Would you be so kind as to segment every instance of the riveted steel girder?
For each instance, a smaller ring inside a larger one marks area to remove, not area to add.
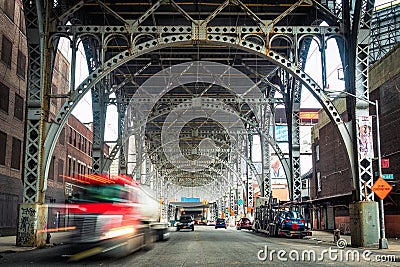
[[[348,134],[347,130],[341,122],[341,119],[339,115],[335,110],[333,105],[328,98],[321,89],[319,89],[317,84],[313,82],[311,78],[291,63],[285,59],[281,56],[271,51],[267,54],[273,58],[277,63],[282,64],[286,67],[293,71],[293,75],[298,76],[299,79],[306,83],[308,88],[310,88],[312,93],[316,95],[319,100],[323,102],[320,103],[330,112],[328,112],[335,120],[338,125],[338,127],[345,135]],[[66,118],[62,115],[69,112],[68,110],[74,106],[76,102],[86,90],[91,87],[92,83],[100,79],[106,75],[98,70],[92,73],[81,85],[78,89],[78,94],[74,94],[73,100],[69,101],[69,105],[67,105],[62,108],[65,113],[60,113],[60,115],[55,119],[60,122]],[[115,64],[119,65],[127,61],[131,57],[129,53],[124,53],[125,55],[121,54],[120,56],[117,56],[110,60],[110,64],[106,63],[105,65],[110,67],[104,69],[109,73],[112,70],[109,68],[118,67],[111,63],[112,62],[116,61]],[[247,49],[251,48],[254,52],[261,49],[247,43],[245,43],[247,46],[241,48]],[[83,90],[81,94],[79,94],[79,90]],[[179,40],[179,37],[174,40]],[[141,53],[138,51],[136,52],[139,54]]]
[[[165,1],[158,1],[139,17],[133,20],[128,19],[118,11],[114,10],[112,6],[99,4],[107,14],[113,17],[115,25],[65,25],[66,20],[71,20],[86,6],[86,2],[80,2],[63,13],[55,29],[54,34],[69,36],[76,38],[96,38],[103,49],[102,51],[104,58],[97,58],[100,65],[96,66],[91,66],[93,70],[87,79],[77,88],[71,91],[69,100],[61,109],[54,124],[50,125],[51,131],[47,137],[49,142],[58,136],[71,110],[87,91],[92,89],[94,85],[100,82],[119,68],[130,65],[133,60],[138,59],[157,50],[161,50],[168,47],[209,46],[236,48],[269,61],[283,69],[307,88],[320,102],[339,130],[348,151],[351,151],[351,138],[339,115],[329,99],[314,81],[296,65],[296,62],[285,56],[273,43],[284,37],[292,43],[292,48],[296,48],[300,38],[311,35],[328,37],[341,34],[341,29],[335,26],[331,27],[309,26],[281,26],[280,21],[304,5],[312,6],[327,16],[332,21],[339,18],[337,6],[331,1],[327,1],[325,6],[313,1],[299,1],[270,21],[261,19],[259,14],[241,1],[225,2],[206,18],[199,20],[193,20],[190,12],[186,11],[178,4],[170,3],[190,23],[179,25],[148,25],[144,24],[160,7],[167,4]],[[217,26],[213,25],[220,15],[224,14],[226,6],[232,4],[238,7],[255,22],[255,26]],[[128,48],[111,54],[110,41],[115,38],[125,39]],[[330,13],[328,7],[333,4]],[[140,72],[139,76],[145,74]],[[95,55],[90,56],[95,59]]]
[[[372,158],[364,157],[360,145],[359,139],[361,135],[358,123],[358,118],[364,116],[369,116],[369,103],[364,101],[369,99],[368,75],[369,71],[369,48],[372,20],[372,14],[375,0],[364,0],[362,1],[356,1],[353,20],[353,29],[358,29],[357,33],[356,50],[355,75],[355,93],[356,97],[355,102],[355,118],[353,118],[353,123],[357,119],[356,132],[356,138],[353,139],[357,143],[358,165],[357,163],[359,177],[358,181],[359,195],[359,200],[374,200],[374,194],[371,189],[374,181],[373,177],[372,162]]]
[[[93,148],[92,157],[92,163],[93,161],[92,169],[93,173],[102,173],[104,164],[104,135],[106,115],[107,108],[104,98],[107,98],[109,96],[105,93],[106,87],[105,89],[106,84],[102,83],[98,83],[92,91],[92,98],[93,120],[93,141],[92,150]]]
[[[46,134],[46,129],[49,112],[49,93],[51,81],[51,73],[50,69],[51,61],[51,46],[48,33],[50,25],[48,13],[45,13],[47,7],[42,5],[41,1],[23,1],[27,32],[27,38],[29,58],[29,66],[27,87],[27,104],[26,133],[25,154],[23,179],[24,187],[23,198],[25,203],[44,203],[45,193],[47,182],[46,178],[47,174],[44,163],[44,150]]]
[[[253,163],[249,159],[244,157],[240,150],[233,146],[224,139],[218,138],[219,135],[224,134],[224,131],[214,131],[207,132],[209,131],[199,131],[198,136],[202,138],[209,138],[223,144],[227,145],[229,150],[238,155],[246,161],[257,178],[257,182],[260,184],[264,182],[270,183],[268,178],[265,180],[265,176],[259,175],[255,168]],[[266,128],[259,134],[265,141],[264,147],[271,145],[275,152],[278,156],[281,161],[284,168],[285,172],[289,172],[288,162],[278,145],[275,141],[269,134],[268,130],[266,130],[270,128]],[[161,141],[156,142],[156,139],[152,139],[150,142],[157,143],[156,148],[150,152],[153,154],[156,153],[166,144],[161,144]],[[180,135],[182,139],[187,138],[192,138],[192,132],[186,133],[182,131]],[[247,121],[247,125],[255,127],[256,123],[252,123],[251,121]],[[213,106],[207,103],[207,108],[213,108]],[[269,170],[269,161],[265,168]],[[248,131],[241,133],[236,134],[248,134]],[[264,174],[268,177],[269,171],[267,173],[265,171]],[[152,133],[158,135],[157,132]],[[222,152],[219,149],[218,152]],[[291,184],[290,180],[288,184]],[[208,103],[208,101],[205,102]],[[246,120],[246,118],[243,119]]]
[[[358,122],[358,118],[369,116],[369,105],[368,100],[369,96],[368,81],[369,53],[369,47],[371,31],[372,12],[375,1],[367,1],[362,0],[358,1],[343,2],[342,8],[344,35],[346,42],[338,48],[343,49],[344,74],[346,90],[349,93],[346,100],[348,115],[351,126],[353,145],[348,153],[353,156],[354,162],[353,166],[354,168],[353,191],[355,191],[355,196],[357,200],[372,200],[374,197],[371,187],[373,183],[372,158],[365,157],[359,147],[360,132]]]

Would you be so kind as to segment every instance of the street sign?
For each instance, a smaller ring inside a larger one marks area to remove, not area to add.
[[[390,192],[392,190],[392,186],[385,181],[382,177],[379,177],[376,182],[375,182],[371,188],[371,189],[379,198],[383,200]]]
[[[394,175],[392,174],[382,174],[382,178],[386,180],[393,180],[394,179]]]
[[[73,189],[72,184],[71,184],[67,182],[65,184],[65,195],[70,196],[72,196]]]
[[[243,200],[241,199],[238,200],[238,205],[242,205],[243,204]]]
[[[381,168],[389,168],[389,159],[381,159]]]

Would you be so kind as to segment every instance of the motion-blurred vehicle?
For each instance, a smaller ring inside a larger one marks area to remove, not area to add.
[[[121,175],[113,177],[92,174],[80,178],[80,192],[76,193],[68,200],[70,204],[67,204],[65,217],[69,225],[75,228],[71,236],[71,242],[70,261],[78,260],[98,254],[102,253],[106,253],[113,256],[124,256],[134,251],[142,248],[148,250],[152,248],[155,240],[163,240],[169,238],[168,228],[168,224],[160,221],[160,202],[154,198],[151,189],[140,185],[130,177]]]
[[[190,215],[182,215],[177,223],[177,231],[181,230],[182,229],[191,229],[191,231],[194,231],[194,221]]]
[[[227,227],[225,219],[221,218],[218,218],[216,221],[215,225],[215,229],[219,228],[223,228],[227,229]]]
[[[237,222],[236,227],[236,229],[239,230],[243,229],[252,230],[252,222],[247,218],[242,218]]]

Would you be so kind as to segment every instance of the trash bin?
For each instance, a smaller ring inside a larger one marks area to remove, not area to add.
[[[333,236],[335,244],[341,237],[340,236],[340,231],[339,229],[335,229],[334,231],[333,229]]]

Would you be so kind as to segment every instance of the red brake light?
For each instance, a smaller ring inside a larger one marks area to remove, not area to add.
[[[287,219],[283,221],[286,223],[289,223],[291,221]]]
[[[305,223],[305,220],[300,220],[300,223]]]

